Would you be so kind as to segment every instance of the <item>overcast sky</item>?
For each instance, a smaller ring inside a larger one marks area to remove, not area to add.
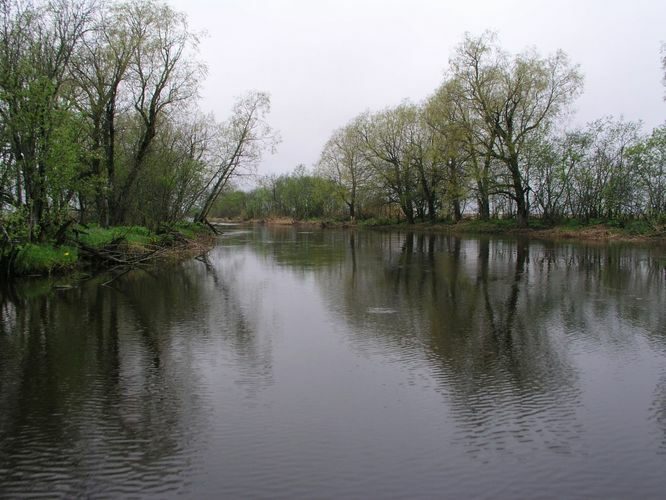
[[[273,106],[268,122],[281,132],[282,140],[275,155],[265,157],[259,173],[285,173],[301,162],[311,167],[332,132],[366,109],[379,110],[407,99],[420,103],[442,82],[450,54],[466,32],[479,35],[487,28],[498,32],[501,46],[512,54],[533,46],[544,56],[562,48],[574,63],[579,64],[585,77],[584,95],[575,102],[575,125],[608,115],[643,121],[647,130],[666,122],[666,107],[659,50],[661,41],[666,41],[666,1],[662,0],[548,0],[168,0],[173,7],[187,14],[192,30],[208,32],[201,43],[201,57],[209,67],[202,91],[201,110],[214,112],[219,121],[225,119],[235,98],[251,89],[269,92]]]

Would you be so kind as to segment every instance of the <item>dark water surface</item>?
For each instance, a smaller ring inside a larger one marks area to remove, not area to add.
[[[68,497],[322,498],[665,498],[666,486],[666,263],[663,249],[613,246],[593,246],[373,232],[302,231],[286,228],[229,231],[204,262],[195,260],[154,272],[129,273],[106,288],[93,280],[71,290],[54,290],[42,283],[3,284],[0,294],[0,497]]]

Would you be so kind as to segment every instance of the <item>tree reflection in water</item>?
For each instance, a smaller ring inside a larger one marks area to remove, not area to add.
[[[551,465],[570,472],[585,466],[582,481],[606,492],[608,465],[619,459],[631,484],[648,484],[652,492],[662,485],[658,462],[631,467],[635,457],[645,460],[656,442],[666,451],[666,386],[662,363],[666,353],[666,281],[658,250],[635,247],[580,245],[507,239],[467,238],[410,232],[312,231],[262,228],[225,236],[208,257],[147,273],[129,273],[108,289],[93,281],[71,290],[53,291],[50,283],[2,284],[0,303],[0,495],[49,494],[56,483],[64,496],[135,496],[139,492],[159,496],[197,491],[206,497],[224,486],[228,497],[290,484],[304,489],[278,491],[319,493],[321,484],[349,485],[383,476],[385,491],[407,485],[395,472],[415,463],[409,475],[427,492],[438,491],[446,479],[437,469],[446,462],[449,472],[478,472],[477,463],[490,464],[487,481],[524,481],[524,462],[534,460],[541,484],[550,482]],[[474,488],[455,490],[463,496],[486,490],[475,475]],[[371,458],[349,463],[349,451]],[[565,491],[551,481],[549,492]],[[509,456],[521,467],[506,465]]]
[[[90,495],[145,491],[174,491],[188,484],[184,479],[199,467],[196,451],[205,449],[205,435],[201,433],[211,415],[201,409],[211,405],[199,382],[201,368],[192,360],[211,343],[222,342],[247,360],[248,370],[271,365],[255,347],[252,329],[225,282],[209,265],[193,262],[154,274],[130,272],[112,288],[100,286],[100,279],[66,291],[52,291],[50,282],[26,282],[3,287],[0,297],[0,469],[3,476],[0,491],[10,492],[30,485],[31,494],[49,494],[56,480],[64,494]],[[224,328],[211,315],[211,306],[224,318]],[[183,342],[182,330],[187,331],[187,341]]]
[[[634,333],[611,326],[619,320],[640,323],[648,333],[662,331],[666,321],[664,309],[648,307],[648,298],[664,304],[663,277],[655,272],[655,261],[645,258],[641,249],[532,242],[521,240],[462,239],[451,236],[405,233],[349,233],[347,266],[328,267],[319,271],[321,289],[328,292],[332,310],[343,310],[360,350],[372,343],[392,344],[407,363],[411,358],[428,359],[458,423],[458,437],[472,453],[487,449],[510,449],[509,440],[565,452],[578,445],[581,428],[575,414],[581,403],[581,389],[571,342],[598,342],[625,343],[634,341]],[[380,309],[396,313],[372,316],[373,328],[368,327],[368,311]],[[647,298],[641,306],[630,300],[632,296]]]

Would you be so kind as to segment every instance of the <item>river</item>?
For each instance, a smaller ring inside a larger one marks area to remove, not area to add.
[[[72,288],[55,289],[52,281],[28,280],[0,286],[0,497],[271,498],[662,498],[666,489],[666,252],[656,247],[562,243],[390,232],[228,227],[207,257],[127,274],[105,287],[95,278]]]

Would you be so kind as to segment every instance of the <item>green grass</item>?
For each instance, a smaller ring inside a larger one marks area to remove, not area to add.
[[[144,246],[153,244],[159,241],[159,237],[147,228],[139,226],[121,226],[109,228],[105,228],[95,225],[91,225],[84,229],[80,229],[79,236],[79,240],[84,244],[91,247],[99,248],[109,244],[113,241],[119,238],[123,238],[128,245],[135,246]]]
[[[143,247],[147,246],[167,243],[171,234],[175,232],[188,239],[195,239],[204,234],[209,234],[209,230],[205,225],[191,222],[180,222],[170,226],[166,226],[155,233],[146,227],[138,226],[120,226],[108,228],[103,228],[94,224],[78,230],[78,240],[85,245],[95,248],[99,248],[109,244],[113,241],[120,239],[130,247]]]
[[[200,223],[188,222],[179,222],[174,225],[172,229],[180,233],[184,237],[188,239],[195,239],[201,235],[209,233],[209,228],[204,225]]]
[[[14,264],[14,269],[17,274],[49,274],[66,270],[73,269],[78,261],[78,252],[76,247],[66,246],[56,247],[46,244],[26,244],[18,251]]]
[[[97,225],[79,226],[70,236],[71,244],[63,246],[56,246],[51,243],[43,243],[37,244],[27,243],[20,246],[12,265],[12,272],[18,275],[49,275],[74,270],[79,262],[78,250],[75,245],[76,240],[86,246],[99,249],[119,239],[126,253],[142,252],[147,247],[157,245],[166,247],[175,241],[172,231],[179,233],[187,239],[194,240],[204,234],[208,234],[208,228],[200,224],[184,222],[174,225],[169,232],[158,234],[144,227],[138,226],[123,226],[108,228],[103,228]]]

